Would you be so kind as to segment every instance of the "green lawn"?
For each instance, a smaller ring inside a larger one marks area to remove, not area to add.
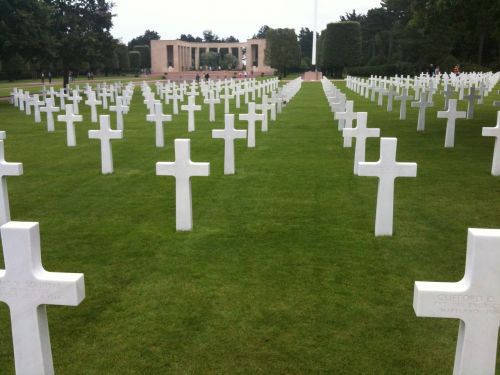
[[[222,104],[217,107],[217,124],[208,123],[208,106],[197,114],[197,132],[188,134],[185,112],[166,125],[166,149],[155,149],[154,125],[145,121],[146,110],[139,92],[135,94],[130,113],[125,117],[125,139],[113,141],[114,175],[100,175],[100,142],[88,139],[87,131],[98,126],[87,121],[77,126],[77,148],[66,148],[65,126],[58,122],[56,133],[47,133],[45,124],[38,124],[5,102],[0,103],[0,130],[7,130],[6,160],[24,163],[24,176],[8,178],[12,219],[40,222],[43,264],[48,271],[85,273],[86,298],[79,307],[47,306],[55,368],[57,374],[451,374],[459,322],[448,319],[416,318],[412,308],[414,280],[455,282],[463,276],[468,227],[500,228],[499,179],[490,175],[494,139],[480,136],[482,126],[495,126],[496,115],[491,96],[476,111],[474,121],[457,120],[455,149],[444,149],[445,121],[436,119],[436,111],[443,109],[442,97],[435,95],[436,106],[428,111],[426,132],[417,134],[417,109],[408,107],[408,120],[399,122],[398,103],[391,114],[348,90],[344,90],[355,103],[355,110],[369,112],[368,127],[380,127],[383,136],[398,137],[398,161],[418,162],[418,177],[396,180],[394,237],[374,238],[377,179],[353,176],[353,148],[345,150],[319,83],[306,83],[266,134],[257,132],[257,149],[247,149],[244,140],[236,143],[236,176],[223,176],[223,141],[211,139],[211,128],[223,128]],[[211,163],[211,176],[192,178],[194,230],[188,233],[176,233],[174,178],[155,176],[155,162],[174,160],[173,139],[191,137],[192,161]],[[13,374],[12,348],[8,307],[0,304],[0,373]],[[378,139],[367,140],[367,160],[378,160]],[[86,120],[90,118],[87,108],[81,107]]]

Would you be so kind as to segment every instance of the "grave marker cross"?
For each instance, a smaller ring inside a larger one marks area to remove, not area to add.
[[[163,110],[161,102],[155,104],[155,114],[147,114],[147,121],[155,122],[156,132],[156,147],[164,147],[164,135],[163,122],[172,121],[172,115],[167,115],[163,114]]]
[[[225,127],[223,130],[217,129],[212,130],[212,138],[219,138],[224,139],[224,175],[230,175],[235,174],[235,163],[234,140],[237,139],[243,139],[247,137],[247,130],[238,130],[234,128],[234,114],[225,114]]]
[[[376,213],[375,232],[375,236],[392,236],[393,232],[393,217],[394,195],[394,185],[396,177],[416,177],[417,167],[417,163],[404,163],[396,162],[397,138],[380,138],[380,159],[376,162],[360,162],[358,169],[358,176],[373,176],[379,178]]]
[[[9,198],[7,186],[7,176],[19,176],[23,174],[23,164],[19,163],[5,162],[4,141],[0,139],[0,176],[1,180],[0,187],[0,226],[10,221],[10,215]]]
[[[489,136],[496,137],[495,141],[493,157],[491,173],[494,176],[500,176],[500,110],[497,113],[497,123],[495,127],[483,127],[482,132],[482,136]]]
[[[413,306],[416,316],[460,319],[459,331],[454,364],[453,375],[468,375],[472,374],[491,375],[495,374],[498,333],[500,322],[500,229],[478,229],[470,228],[468,232],[466,261],[464,277],[458,282],[453,283],[439,282],[415,282]]]
[[[156,162],[156,174],[162,176],[171,176],[175,177],[176,183],[176,229],[179,231],[191,231],[193,226],[192,213],[192,203],[191,182],[190,178],[193,176],[209,176],[210,167],[210,163],[198,163],[190,161],[190,139],[175,139],[175,162]]]
[[[41,258],[39,224],[35,222],[18,222],[12,221],[1,226],[0,230],[4,256],[5,270],[0,270],[0,300],[9,306],[15,363],[16,374],[31,374],[50,375],[54,374],[47,315],[45,305],[77,306],[85,298],[84,279],[84,274],[73,273],[47,272],[42,265]]]
[[[438,111],[437,116],[439,118],[447,118],[447,122],[445,142],[445,148],[454,148],[455,131],[455,127],[456,119],[462,119],[466,118],[466,111],[457,111],[457,99],[449,99],[448,107],[448,111]]]
[[[191,132],[195,131],[195,111],[201,111],[201,106],[195,104],[195,97],[193,96],[189,96],[188,103],[188,105],[183,105],[181,106],[181,110],[189,112],[188,113],[188,131]]]
[[[365,160],[366,138],[371,137],[380,137],[380,128],[366,128],[367,120],[367,112],[358,112],[357,119],[357,124],[356,128],[348,129],[346,127],[343,131],[343,136],[346,137],[356,138],[355,152],[354,159],[354,174],[357,175],[358,173],[358,166],[359,162],[364,162]]]

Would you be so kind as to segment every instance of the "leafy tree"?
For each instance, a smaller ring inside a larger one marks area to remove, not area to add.
[[[203,38],[204,42],[211,43],[220,42],[220,40],[218,36],[214,34],[211,30],[207,30],[203,31]]]
[[[314,32],[308,28],[301,28],[298,37],[300,47],[300,51],[301,55],[302,58],[307,57],[309,58],[309,63],[310,63],[312,55],[313,40],[313,36]]]
[[[189,34],[181,34],[180,38],[178,38],[182,41],[193,42],[202,42],[203,40],[202,38],[198,37],[194,37],[193,35]]]
[[[207,66],[213,68],[217,67],[218,63],[219,57],[217,53],[212,51],[207,51],[209,52],[202,52],[200,56],[200,65],[203,66]]]
[[[356,66],[360,63],[361,55],[361,32],[359,22],[347,21],[345,22],[331,23],[327,25],[322,47],[323,51],[322,56],[322,63],[326,71],[332,71],[337,78],[341,78],[344,67],[352,66]]]
[[[0,60],[6,62],[12,58],[21,58],[25,60],[41,60],[47,58],[47,53],[52,42],[50,28],[50,16],[52,8],[45,2],[34,0],[0,0]]]
[[[266,39],[266,35],[269,30],[272,29],[267,25],[265,25],[261,27],[257,33],[258,34],[254,34],[252,38],[255,39]]]
[[[355,10],[353,9],[351,13],[347,12],[346,11],[345,15],[340,17],[340,20],[343,21],[355,21],[359,22],[363,21],[366,17],[366,16],[361,14],[357,14]]]
[[[221,68],[225,70],[228,69],[236,69],[238,64],[238,59],[233,55],[228,53],[221,59],[220,64]]]
[[[300,60],[299,45],[295,31],[292,29],[284,28],[286,29],[269,29],[266,33],[266,42],[265,59],[266,63],[272,67],[278,69],[279,74],[287,75],[287,69],[300,65]]]
[[[145,45],[150,46],[150,41],[153,40],[159,40],[161,35],[157,32],[152,30],[147,29],[143,35],[137,37],[132,39],[128,44],[128,48],[131,49],[136,45]]]
[[[151,58],[150,47],[147,45],[136,45],[133,47],[133,51],[138,51],[141,55],[141,68],[146,69],[151,68]]]
[[[240,41],[232,35],[224,39],[221,40],[224,42],[233,43],[237,43]]]
[[[115,49],[118,59],[119,70],[123,72],[123,71],[127,71],[130,70],[129,52],[127,46],[121,43],[116,45]]]
[[[52,58],[60,60],[63,72],[64,86],[68,85],[70,69],[78,69],[80,61],[102,61],[113,56],[113,39],[109,31],[112,26],[112,15],[111,10],[112,4],[102,0],[47,0],[50,7],[50,21],[48,27],[50,31],[52,41],[50,48]]]
[[[136,71],[140,70],[141,68],[141,53],[137,51],[129,51],[129,56],[130,68]]]
[[[6,72],[8,76],[11,81],[21,78],[21,74],[25,69],[25,62],[22,57],[18,54],[14,54],[3,63],[2,69]]]

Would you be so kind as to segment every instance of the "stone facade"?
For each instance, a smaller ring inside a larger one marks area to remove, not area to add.
[[[170,72],[177,73],[203,69],[200,65],[200,57],[202,52],[215,51],[219,53],[222,50],[227,53],[235,55],[239,63],[238,70],[243,69],[242,56],[246,54],[246,72],[257,74],[272,74],[274,70],[269,66],[265,65],[264,60],[266,43],[266,39],[250,39],[245,42],[237,43],[207,43],[187,42],[179,40],[151,40],[151,64],[153,73],[166,73]]]

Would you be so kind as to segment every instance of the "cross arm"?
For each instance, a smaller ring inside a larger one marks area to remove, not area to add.
[[[456,283],[436,282],[424,282],[416,281],[414,288],[414,294],[413,307],[417,316],[428,317],[442,317],[455,318],[459,319],[463,314],[460,314],[461,306],[464,302],[464,297],[467,297],[466,294],[468,287],[466,283],[462,281]]]
[[[50,305],[63,305],[76,306],[80,304],[85,297],[84,274],[78,273],[47,272],[43,270],[34,274],[35,278],[41,282],[45,282],[50,285],[57,285],[57,288],[54,288],[54,294],[55,298],[50,299]]]

